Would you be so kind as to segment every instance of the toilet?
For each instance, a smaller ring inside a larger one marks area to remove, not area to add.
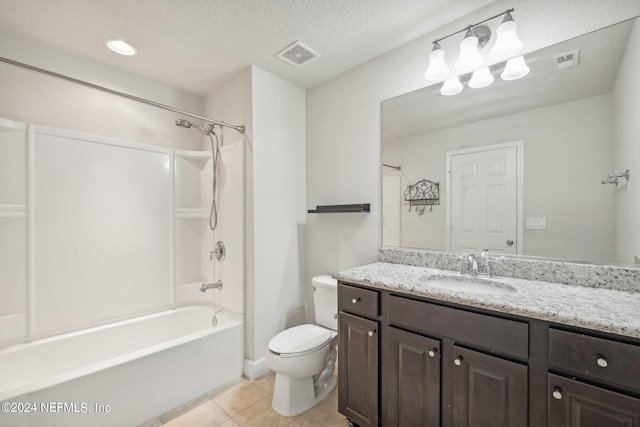
[[[336,384],[334,369],[337,356],[337,281],[327,274],[312,278],[314,294],[315,320],[317,324],[306,324],[293,327],[280,332],[270,340],[265,360],[268,367],[276,373],[272,404],[274,410],[284,416],[295,416],[309,409],[321,401],[332,391]]]

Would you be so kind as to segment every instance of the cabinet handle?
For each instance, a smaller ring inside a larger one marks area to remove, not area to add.
[[[457,366],[460,366],[462,363],[463,358],[464,357],[460,356],[454,360],[454,364]]]
[[[354,298],[350,301],[354,304],[355,304],[362,299],[359,297],[356,298]]]
[[[433,348],[433,349],[428,351],[428,355],[431,357],[435,357],[438,352],[438,349],[437,348]]]
[[[553,397],[558,400],[562,399],[562,393],[560,388],[558,387],[554,387],[552,394]]]
[[[604,368],[608,366],[608,363],[604,356],[599,355],[597,358],[597,362],[596,362],[598,366]]]
[[[374,330],[372,330],[368,332],[368,336],[371,337],[375,334],[376,331]]]

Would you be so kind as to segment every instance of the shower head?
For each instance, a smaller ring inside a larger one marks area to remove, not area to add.
[[[192,125],[189,121],[182,119],[177,119],[175,122],[176,125],[183,128],[191,128],[192,126]]]
[[[189,128],[193,127],[197,128],[202,131],[205,135],[209,135],[212,131],[214,126],[213,124],[209,124],[207,129],[204,128],[196,124],[192,123],[187,120],[183,119],[177,119],[175,122],[176,125],[183,128]]]

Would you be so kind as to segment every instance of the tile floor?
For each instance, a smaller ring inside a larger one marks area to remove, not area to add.
[[[272,374],[255,381],[244,379],[239,380],[224,389],[212,392],[183,406],[168,412],[143,424],[138,427],[213,427],[258,426],[262,427],[273,426],[308,427],[343,427],[348,425],[345,418],[337,412],[337,388],[323,401],[309,410],[295,417],[284,417],[272,410],[271,403],[275,376]]]

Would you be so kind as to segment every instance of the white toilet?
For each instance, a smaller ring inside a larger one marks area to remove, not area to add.
[[[313,278],[315,316],[316,324],[305,324],[282,331],[270,340],[266,356],[266,365],[276,373],[272,405],[274,410],[284,416],[294,416],[305,411],[321,401],[332,391],[336,384],[336,380],[333,374],[337,355],[336,347],[337,339],[337,281],[328,275],[322,275]]]

